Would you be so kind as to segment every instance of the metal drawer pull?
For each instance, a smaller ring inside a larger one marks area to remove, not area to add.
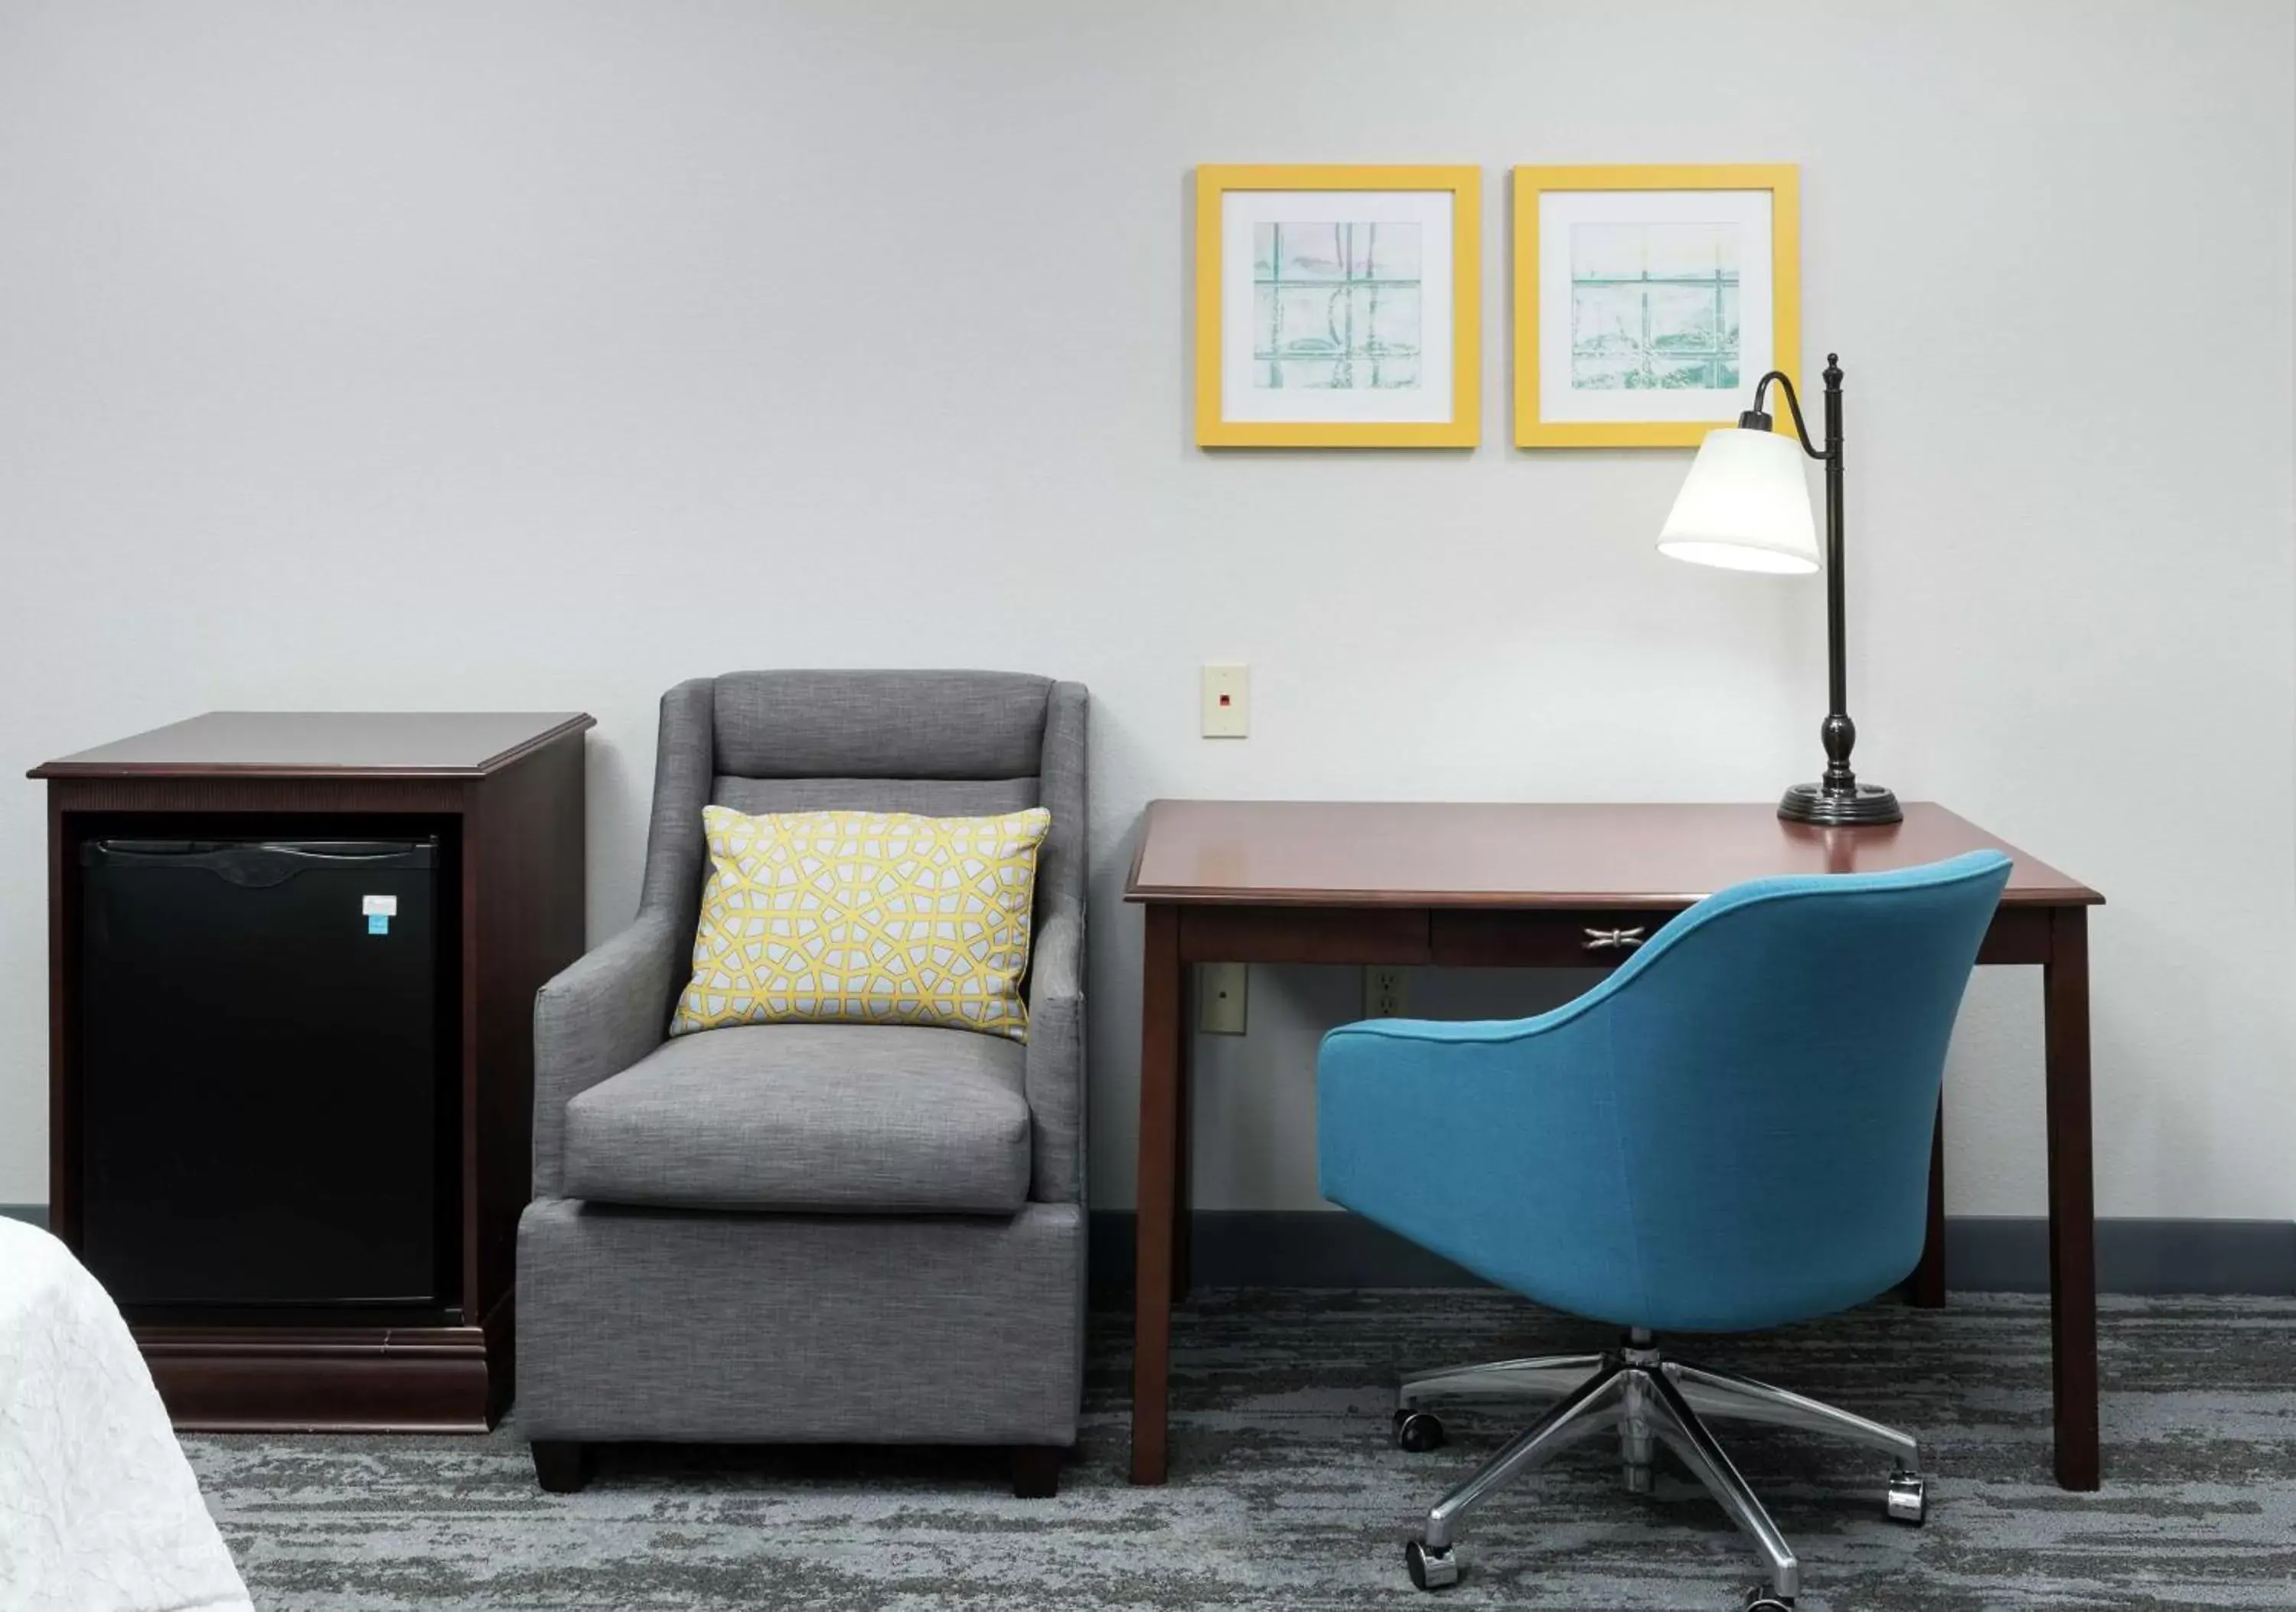
[[[1585,930],[1584,950],[1595,950],[1630,949],[1640,946],[1645,938],[1644,926],[1636,926],[1607,930],[1590,927]]]

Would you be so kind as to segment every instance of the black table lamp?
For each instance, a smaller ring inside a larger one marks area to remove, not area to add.
[[[1802,455],[1824,463],[1826,489],[1826,537],[1823,564],[1826,573],[1830,708],[1820,731],[1828,762],[1820,781],[1789,787],[1778,806],[1780,818],[1826,826],[1888,824],[1901,820],[1902,810],[1890,789],[1858,782],[1849,762],[1857,731],[1846,708],[1841,399],[1842,372],[1836,354],[1828,354],[1825,382],[1824,446],[1822,450],[1809,439],[1794,385],[1785,374],[1773,370],[1759,379],[1751,406],[1736,426],[1707,434],[1659,539],[1660,551],[1678,559],[1731,569],[1803,575],[1820,568]],[[1784,392],[1799,441],[1776,432],[1762,403],[1773,382]]]

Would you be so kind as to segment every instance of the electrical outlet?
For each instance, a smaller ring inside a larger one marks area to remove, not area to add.
[[[1364,969],[1364,1014],[1366,1018],[1390,1018],[1403,1016],[1407,1011],[1408,994],[1406,971],[1399,966],[1370,966]]]
[[[1198,991],[1198,1029],[1204,1033],[1242,1036],[1246,1032],[1247,1015],[1248,965],[1242,963],[1205,963],[1199,966]]]
[[[1202,667],[1202,736],[1208,738],[1242,738],[1249,736],[1249,667],[1239,664],[1208,664]]]

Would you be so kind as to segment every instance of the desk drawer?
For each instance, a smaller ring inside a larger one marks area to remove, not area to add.
[[[1623,960],[1676,914],[1672,909],[1437,910],[1431,915],[1431,960],[1439,966],[1610,966]]]
[[[1183,961],[1262,962],[1416,965],[1429,963],[1429,913],[1425,908],[1335,909],[1302,907],[1240,908],[1206,906],[1180,909],[1179,943]]]

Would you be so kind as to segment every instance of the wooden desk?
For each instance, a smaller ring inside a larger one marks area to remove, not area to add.
[[[434,1310],[389,1319],[294,1311],[212,1313],[184,1322],[130,1312],[131,1328],[176,1425],[184,1428],[485,1431],[507,1406],[512,1387],[513,1262],[517,1221],[530,1194],[531,1014],[536,990],[580,954],[585,938],[585,713],[374,712],[214,712],[43,764],[30,772],[48,789],[51,989],[50,1230],[78,1252],[83,1209],[80,845],[107,834],[156,836],[438,834],[446,853],[441,925],[455,970],[439,1003],[452,1059],[447,1200],[447,1303]]]
[[[1570,805],[1155,801],[1148,808],[1126,896],[1146,908],[1138,1166],[1132,1482],[1166,1480],[1169,1306],[1186,1287],[1186,965],[1203,961],[1457,966],[1608,966],[1626,954],[1606,932],[1657,925],[1710,892],[1755,876],[1886,870],[1993,847],[2016,862],[1978,961],[2043,967],[2056,1477],[2064,1489],[2095,1490],[2099,1482],[2087,911],[2102,895],[1932,803],[1909,803],[1901,825],[1833,830],[1781,821],[1767,804]],[[1933,1147],[1928,1245],[1914,1284],[1915,1303],[1941,1304],[1943,1295],[1941,1130]]]

